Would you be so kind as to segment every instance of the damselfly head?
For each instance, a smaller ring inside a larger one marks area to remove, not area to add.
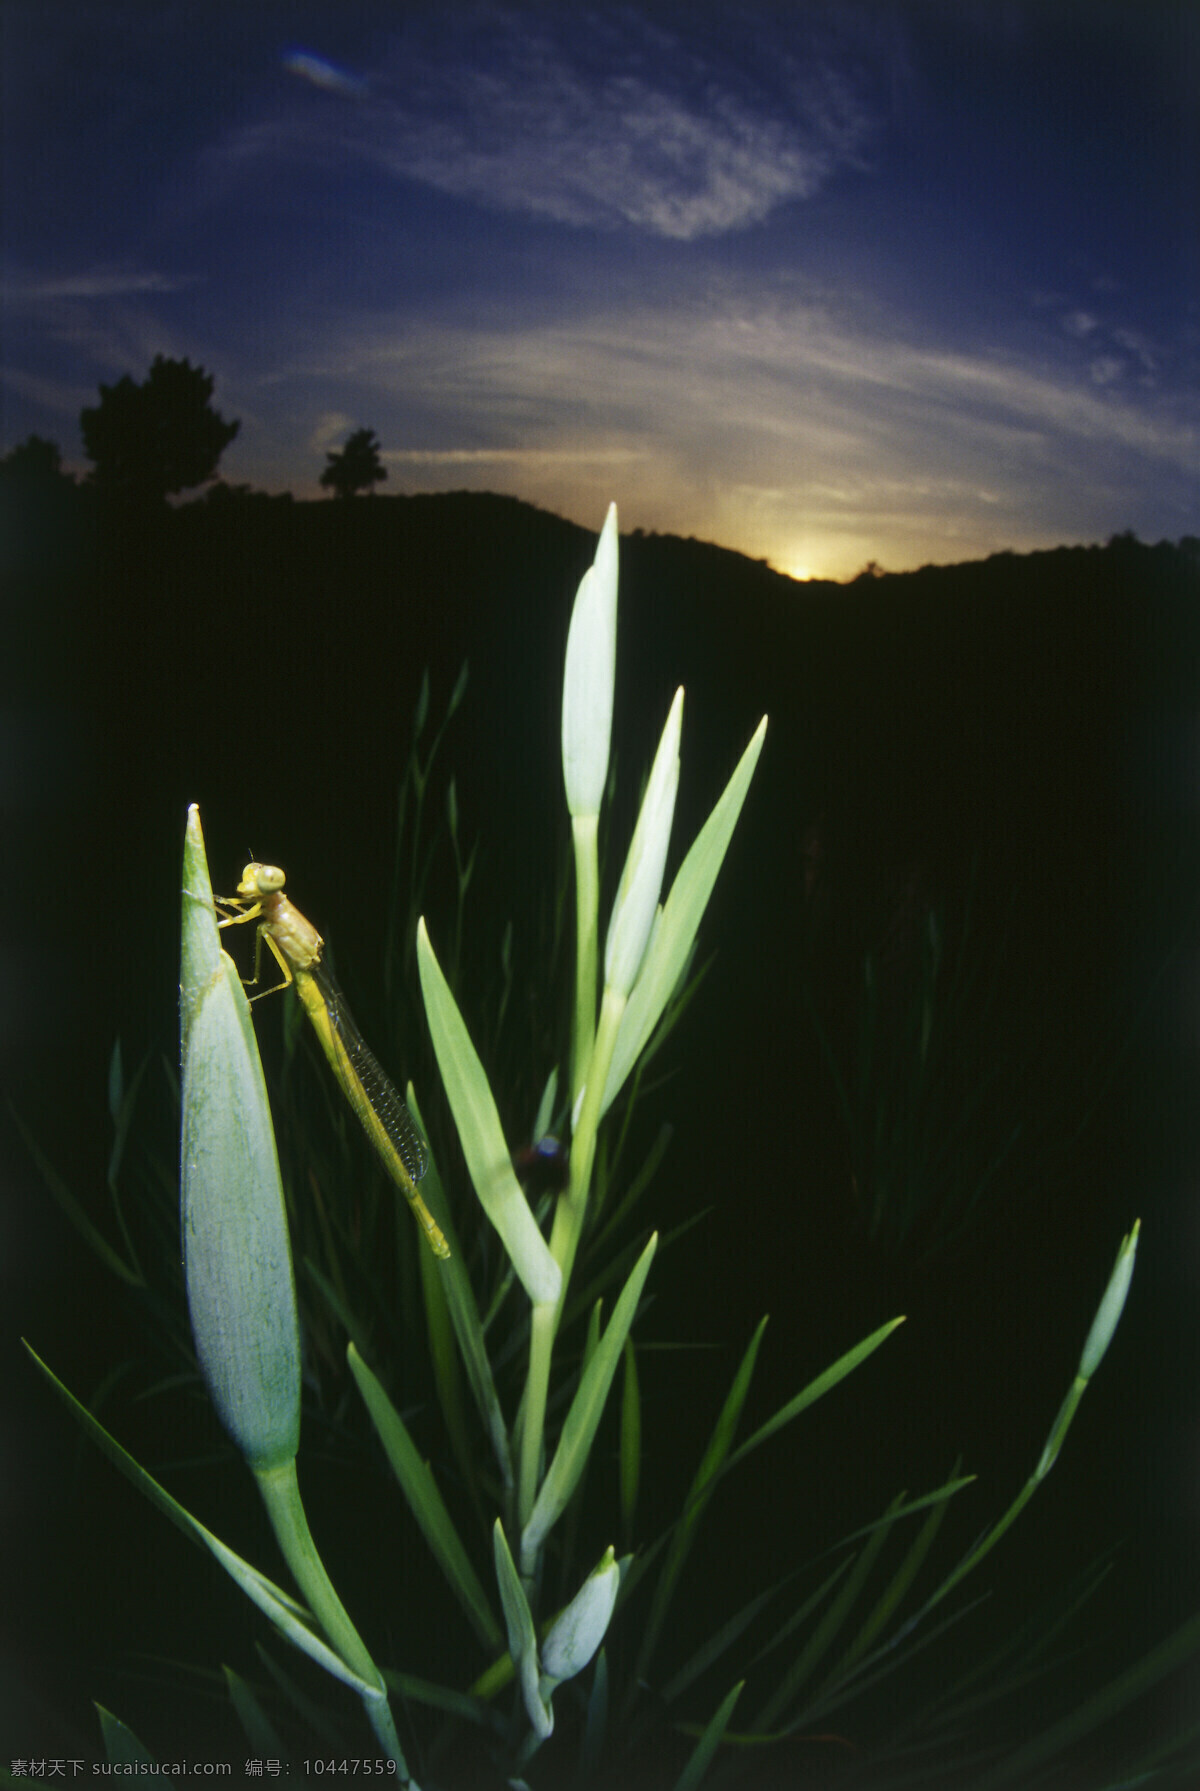
[[[283,889],[286,875],[280,867],[253,862],[244,867],[238,893],[240,897],[253,900],[277,893]]]

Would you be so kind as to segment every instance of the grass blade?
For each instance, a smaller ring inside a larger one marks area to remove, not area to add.
[[[731,1448],[750,1385],[767,1318],[761,1320],[742,1359],[684,1503],[666,1560],[657,1582],[635,1668],[635,1678],[644,1679],[669,1606],[698,1527]]]
[[[1084,1701],[1072,1713],[1011,1752],[995,1769],[976,1780],[975,1791],[992,1791],[1007,1784],[1028,1782],[1028,1774],[1107,1722],[1200,1650],[1200,1615],[1199,1611],[1135,1664]]]
[[[725,1472],[730,1471],[753,1450],[829,1391],[873,1353],[904,1320],[902,1315],[890,1321],[846,1353],[783,1407],[732,1454],[725,1465]]]
[[[286,1752],[281,1739],[250,1684],[226,1664],[222,1669],[233,1706],[250,1745],[258,1756],[266,1758],[285,1758]]]
[[[892,1522],[884,1521],[864,1546],[839,1591],[798,1656],[755,1719],[755,1728],[772,1728],[828,1651],[863,1587],[890,1532]],[[903,1494],[896,1496],[885,1517],[890,1520],[903,1501]]]
[[[641,1403],[633,1338],[627,1337],[624,1348],[624,1381],[622,1399],[620,1443],[620,1510],[621,1532],[626,1549],[631,1548],[639,1485],[641,1461]]]
[[[503,1636],[427,1463],[423,1461],[402,1418],[352,1342],[347,1349],[348,1362],[386,1453],[422,1534],[487,1653],[494,1654],[503,1647]]]
[[[585,1466],[615,1371],[636,1312],[658,1241],[657,1232],[650,1239],[628,1279],[605,1332],[581,1379],[560,1435],[555,1454],[539,1490],[521,1539],[522,1561],[536,1557],[548,1533],[566,1505]]]
[[[740,1680],[732,1687],[706,1726],[684,1770],[675,1783],[674,1791],[694,1791],[700,1784],[728,1726],[745,1682]]]
[[[140,1768],[158,1766],[158,1762],[125,1724],[100,1705],[96,1705],[108,1765],[136,1766]]]
[[[21,1340],[35,1364],[84,1429],[119,1470],[188,1537],[208,1549],[244,1592],[285,1636],[333,1676],[355,1689],[363,1699],[378,1700],[379,1688],[365,1681],[308,1628],[304,1609],[295,1599],[223,1544],[169,1494],[94,1418],[25,1341]]]

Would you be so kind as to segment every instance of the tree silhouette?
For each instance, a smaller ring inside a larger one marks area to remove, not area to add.
[[[215,380],[200,367],[158,355],[141,385],[127,375],[112,386],[100,385],[100,405],[82,410],[80,420],[86,454],[93,464],[90,480],[99,488],[132,498],[162,502],[167,496],[204,483],[214,476],[221,454],[238,433],[239,421],[228,422],[210,405]]]
[[[387,479],[387,472],[380,461],[380,444],[373,430],[364,428],[351,435],[340,452],[326,454],[327,465],[320,477],[320,485],[331,490],[337,497],[347,499],[364,489],[371,495],[373,485]]]

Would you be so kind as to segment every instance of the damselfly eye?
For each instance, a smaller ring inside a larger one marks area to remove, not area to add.
[[[283,888],[286,880],[284,871],[277,866],[256,863],[246,867],[242,881],[252,884],[255,893],[261,895],[275,894]]]

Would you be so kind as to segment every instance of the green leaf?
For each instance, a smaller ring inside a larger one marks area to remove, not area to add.
[[[975,1791],[990,1791],[1007,1784],[1028,1782],[1029,1773],[1108,1721],[1200,1650],[1200,1613],[1196,1613],[1136,1663],[1084,1701],[1072,1713],[1015,1749],[998,1767],[977,1779]]]
[[[127,1726],[97,1702],[95,1708],[99,1717],[107,1764],[114,1765],[158,1766],[158,1762]]]
[[[81,1204],[47,1158],[9,1100],[8,1110],[47,1189],[73,1226],[103,1264],[129,1286],[145,1287],[145,1279],[136,1263],[127,1263],[104,1237],[89,1217]]]
[[[866,1654],[872,1643],[891,1619],[923,1564],[947,1510],[949,1500],[964,1482],[951,1480],[936,1496],[925,1520],[888,1585],[850,1645],[836,1664],[824,1690],[835,1681],[844,1679],[855,1664]],[[902,1507],[889,1515],[892,1522],[905,1514],[910,1507]]]
[[[352,1687],[365,1699],[378,1700],[379,1688],[356,1675],[341,1658],[307,1627],[307,1614],[297,1601],[222,1543],[170,1495],[93,1417],[23,1339],[24,1346],[35,1364],[90,1437],[121,1472],[189,1538],[207,1548],[244,1593],[266,1615],[286,1637],[332,1675]]]
[[[409,1673],[395,1670],[385,1670],[384,1677],[390,1689],[398,1691],[407,1702],[416,1702],[498,1734],[504,1734],[504,1722],[500,1714],[481,1698]],[[506,1649],[502,1658],[509,1670],[505,1683],[511,1680],[511,1659]]]
[[[605,1651],[602,1647],[597,1656],[587,1707],[584,1733],[581,1742],[577,1780],[585,1786],[598,1770],[608,1724],[609,1704],[609,1675]]]
[[[544,1740],[553,1732],[553,1709],[542,1699],[539,1688],[540,1672],[536,1633],[530,1606],[510,1552],[501,1521],[497,1517],[493,1531],[495,1566],[509,1641],[509,1652],[519,1676],[527,1712],[537,1734]]]
[[[558,1070],[556,1065],[550,1072],[543,1089],[531,1134],[531,1141],[536,1144],[550,1133],[558,1100]]]
[[[646,1678],[650,1659],[697,1530],[733,1442],[754,1371],[759,1348],[768,1320],[763,1316],[742,1359],[688,1493],[674,1531],[671,1546],[657,1582],[644,1629],[634,1677]]]
[[[784,1406],[737,1449],[725,1465],[725,1472],[730,1471],[750,1453],[835,1386],[873,1353],[905,1319],[901,1316],[885,1324],[849,1351]]]
[[[106,1179],[110,1191],[115,1199],[120,1168],[136,1108],[140,1087],[150,1063],[150,1054],[144,1056],[128,1085],[125,1086],[119,1038],[114,1047],[110,1068],[109,1091],[110,1114],[113,1124],[114,1133]]]
[[[226,1664],[222,1669],[233,1706],[250,1745],[259,1756],[285,1758],[286,1750],[278,1733],[249,1683]]]
[[[704,1730],[683,1772],[675,1783],[674,1791],[694,1791],[700,1784],[728,1726],[744,1685],[744,1680],[737,1682],[726,1695]]]
[[[522,1535],[522,1561],[536,1559],[548,1533],[566,1505],[584,1469],[615,1371],[631,1326],[658,1241],[657,1232],[650,1239],[628,1279],[607,1328],[581,1379],[566,1419],[554,1455]]]
[[[620,1443],[620,1496],[621,1532],[627,1546],[631,1546],[638,1494],[641,1460],[641,1404],[634,1345],[631,1337],[626,1339],[624,1350],[624,1381],[622,1399]]]
[[[883,1520],[859,1554],[836,1596],[774,1692],[756,1716],[755,1728],[769,1728],[781,1717],[832,1645],[869,1576],[879,1553],[888,1537],[896,1511],[903,1502],[903,1493],[894,1498]]]
[[[305,1274],[323,1297],[338,1323],[356,1345],[366,1347],[366,1334],[348,1303],[342,1298],[331,1282],[312,1258],[305,1256],[302,1263]],[[430,1251],[425,1251],[432,1261],[436,1260]]]
[[[482,1527],[486,1528],[486,1517],[478,1484],[474,1447],[474,1433],[465,1399],[464,1380],[446,1289],[443,1282],[445,1262],[435,1258],[430,1250],[417,1255],[422,1286],[430,1360],[439,1407],[462,1482],[473,1502]]]
[[[465,658],[460,669],[447,706],[445,721],[449,721],[463,700],[469,679],[469,663]]]
[[[349,1364],[389,1460],[417,1522],[439,1566],[486,1650],[492,1654],[504,1646],[502,1633],[440,1493],[429,1465],[423,1461],[402,1418],[352,1342],[346,1351]]]
[[[557,1303],[561,1289],[562,1275],[535,1221],[514,1172],[494,1097],[460,1012],[433,952],[423,919],[418,924],[417,951],[422,993],[438,1064],[471,1178],[481,1204],[496,1230],[532,1302]]]
[[[681,865],[655,927],[624,1014],[606,1081],[601,1111],[608,1111],[686,971],[689,955],[738,818],[762,748],[767,723],[764,716],[722,794]]]
[[[619,548],[616,505],[610,504],[591,565],[583,574],[572,609],[566,646],[561,713],[561,750],[567,804],[572,817],[599,815],[608,772],[615,677]]]
[[[823,1551],[819,1559],[841,1550],[854,1542],[872,1535],[881,1525],[929,1508],[949,1498],[975,1482],[976,1476],[968,1475],[954,1478],[931,1492],[906,1501],[886,1514],[842,1536],[832,1545]]]
[[[236,968],[221,946],[197,808],[189,809],[184,855],[180,998],[182,1042],[181,1218],[189,1310],[198,1359],[213,1403],[223,1424],[252,1468],[269,1468],[294,1457],[300,1436],[300,1346],[288,1227],[267,1094],[248,1002]]]
[[[809,1620],[824,1601],[827,1595],[849,1569],[854,1557],[848,1553],[805,1600],[794,1608],[758,1651],[750,1663],[752,1667],[775,1652],[791,1636],[808,1624]]]
[[[714,1633],[701,1646],[660,1689],[664,1703],[671,1704],[691,1684],[710,1668],[731,1645],[738,1639],[769,1604],[780,1595],[786,1583],[786,1579],[774,1583],[746,1603]],[[787,1579],[796,1577],[794,1571]]]
[[[488,1355],[482,1321],[456,1229],[443,1194],[437,1163],[432,1155],[422,1186],[425,1196],[450,1245],[451,1257],[441,1262],[422,1263],[422,1270],[431,1269],[448,1307],[471,1392],[493,1448],[506,1490],[514,1483],[509,1441]],[[423,1132],[428,1135],[411,1081],[407,1087],[407,1103]]]
[[[260,1642],[255,1644],[255,1650],[264,1668],[290,1708],[325,1747],[338,1754],[351,1751],[346,1747],[343,1733],[314,1695],[310,1683],[303,1686],[277,1662],[269,1650]]]

